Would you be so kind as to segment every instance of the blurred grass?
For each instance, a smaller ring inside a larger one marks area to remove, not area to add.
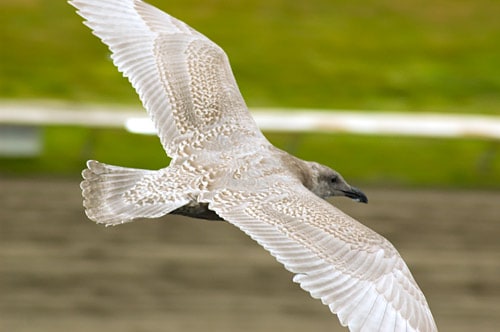
[[[500,114],[500,2],[496,0],[379,1],[315,0],[208,0],[162,1],[149,1],[186,22],[221,45],[229,55],[237,81],[249,106],[310,108],[363,109]],[[111,63],[106,47],[81,23],[81,19],[65,1],[39,0],[3,0],[0,4],[0,99],[60,99],[81,103],[109,102],[140,106],[134,91]],[[470,139],[459,140],[311,134],[272,134],[269,138],[278,145],[306,159],[314,159],[335,167],[350,179],[360,182],[412,185],[500,187],[498,142]],[[94,158],[110,163],[136,167],[157,168],[166,165],[167,161],[156,138],[131,135],[117,130],[50,127],[45,129],[45,151],[41,157],[27,160],[0,159],[0,172],[9,174],[27,172],[73,174],[81,169],[85,159]]]
[[[267,137],[277,146],[307,160],[314,160],[328,165],[339,171],[352,183],[359,185],[407,186],[422,187],[479,188],[500,188],[500,159],[498,155],[500,142],[481,139],[447,139],[377,136],[364,136],[341,134],[295,133],[266,133]],[[0,159],[0,174],[20,175],[28,173],[35,174],[54,174],[72,176],[79,174],[84,167],[86,159],[95,159],[108,163],[124,166],[151,169],[158,169],[167,165],[169,161],[162,148],[157,137],[132,134],[116,129],[98,129],[74,127],[46,127],[44,135],[45,152],[39,158]]]
[[[340,134],[333,135],[312,133],[297,136],[293,145],[293,137],[289,134],[267,135],[277,145],[295,153],[302,158],[308,160],[314,160],[329,165],[338,170],[347,178],[369,185],[402,186],[416,186],[467,187],[499,188],[500,183],[500,159],[498,153],[500,142],[477,139],[452,139],[424,138],[381,136],[360,136]]]
[[[500,113],[500,22],[500,2],[496,0],[424,0],[420,1],[378,0],[309,0],[201,0],[167,1],[156,0],[150,2],[191,25],[211,38],[227,51],[242,92],[250,106],[267,106],[351,109],[371,109]],[[108,51],[81,22],[80,18],[65,1],[41,0],[3,0],[0,4],[1,28],[0,33],[0,98],[53,98],[77,101],[137,103],[136,95],[110,62]]]

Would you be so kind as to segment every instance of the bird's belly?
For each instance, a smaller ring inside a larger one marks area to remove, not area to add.
[[[187,205],[186,205],[175,210],[170,213],[173,214],[181,215],[193,218],[209,220],[224,220],[218,216],[215,212],[209,209],[207,203],[192,203]]]

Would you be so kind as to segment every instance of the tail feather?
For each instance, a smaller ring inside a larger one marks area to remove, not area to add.
[[[120,224],[131,221],[137,218],[152,218],[162,216],[188,203],[188,200],[175,201],[161,204],[153,204],[143,205],[135,204],[126,199],[125,193],[146,177],[155,175],[158,171],[145,170],[122,167],[104,164],[90,159],[87,163],[87,168],[81,173],[84,179],[81,183],[82,194],[84,198],[84,204],[86,215],[93,221],[104,224],[107,226]]]

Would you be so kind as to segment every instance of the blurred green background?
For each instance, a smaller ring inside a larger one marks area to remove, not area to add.
[[[229,56],[242,93],[250,107],[273,107],[463,113],[500,115],[500,2],[496,0],[381,1],[285,0],[203,0],[163,1],[149,1],[202,32],[225,49]],[[134,91],[112,64],[106,47],[82,24],[81,19],[65,1],[43,0],[3,0],[0,4],[0,98],[10,100],[62,100],[72,103],[102,103],[141,107]],[[299,134],[265,133],[272,142],[303,158],[316,160],[334,167],[353,183],[411,186],[500,188],[499,141],[473,138],[456,139],[362,136],[339,134]],[[79,173],[86,159],[94,158],[108,163],[147,168],[159,168],[169,163],[156,138],[129,134],[122,130],[50,126],[43,129],[44,153],[36,158],[0,158],[0,174],[32,173],[74,175]]]

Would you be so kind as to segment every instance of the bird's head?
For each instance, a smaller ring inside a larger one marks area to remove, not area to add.
[[[309,162],[313,174],[313,178],[311,182],[311,186],[310,190],[318,196],[324,198],[335,196],[345,196],[359,202],[366,203],[368,202],[367,196],[362,191],[355,187],[349,185],[338,172],[326,166],[313,162]]]

